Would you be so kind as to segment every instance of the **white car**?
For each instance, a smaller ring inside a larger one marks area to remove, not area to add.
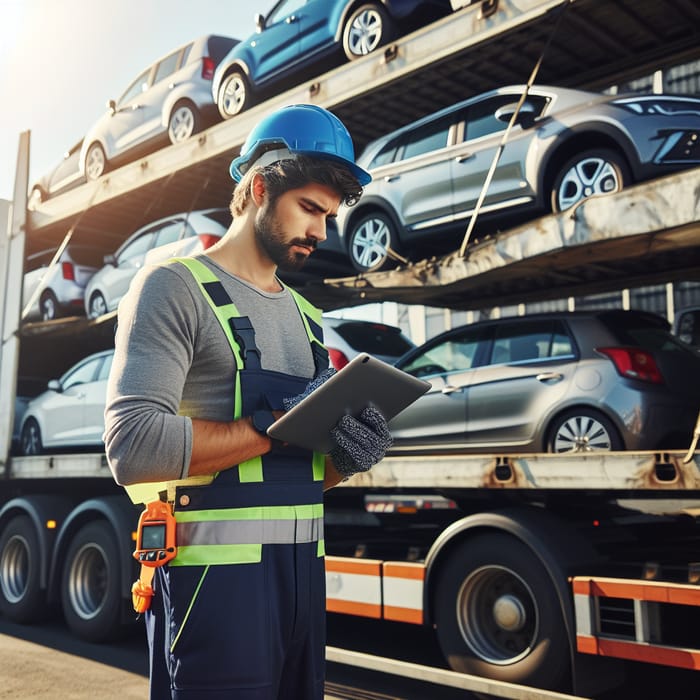
[[[55,261],[57,249],[48,249],[29,256],[26,262],[26,271],[23,277],[23,319],[29,321],[37,320],[48,321],[62,316],[83,315],[84,290],[88,282],[101,266],[103,256],[99,249],[83,245],[69,244]]]
[[[47,390],[29,402],[23,415],[20,436],[20,450],[23,455],[41,455],[47,447],[51,449],[74,447],[103,449],[104,413],[106,398],[106,385],[114,353],[111,349],[90,355],[73,366],[59,379],[49,381]]]
[[[231,222],[230,211],[223,207],[176,214],[158,220],[139,229],[127,239],[115,253],[104,258],[104,266],[94,274],[85,288],[84,299],[85,310],[88,318],[95,318],[115,310],[128,289],[131,281],[137,272],[145,265],[162,262],[172,257],[193,255],[209,247],[223,236]]]

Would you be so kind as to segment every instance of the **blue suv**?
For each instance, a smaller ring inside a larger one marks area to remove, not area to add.
[[[255,15],[256,33],[232,48],[216,69],[212,84],[213,97],[223,118],[228,119],[250,107],[263,89],[291,86],[290,78],[303,79],[305,70],[318,69],[321,61],[329,61],[344,54],[349,61],[368,54],[396,37],[448,14],[452,11],[448,0],[279,0],[266,16]]]

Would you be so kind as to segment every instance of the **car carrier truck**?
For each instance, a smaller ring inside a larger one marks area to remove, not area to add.
[[[379,465],[328,493],[326,506],[327,608],[330,612],[430,626],[447,665],[455,671],[534,687],[592,692],[591,683],[617,683],[628,661],[698,670],[700,664],[700,462],[696,433],[680,451],[549,454],[458,454],[388,455]],[[90,641],[108,640],[135,621],[130,592],[138,568],[132,557],[136,523],[141,509],[114,483],[103,453],[56,453],[22,458],[10,451],[19,376],[56,377],[79,358],[112,345],[115,314],[92,320],[75,317],[40,323],[22,322],[22,275],[27,251],[86,235],[110,248],[118,225],[125,236],[147,214],[154,218],[182,207],[183,193],[192,207],[220,205],[231,195],[225,166],[264,109],[287,101],[315,101],[344,117],[361,144],[384,127],[365,118],[366,97],[385,94],[395,113],[417,111],[417,80],[428,90],[444,76],[446,85],[478,56],[491,56],[497,80],[514,77],[516,67],[506,56],[528,37],[547,34],[549,13],[563,4],[544,0],[475,3],[388,48],[382,55],[345,66],[181,144],[161,151],[26,211],[30,134],[21,134],[13,202],[0,203],[0,328],[0,615],[18,623],[40,622],[50,610],[59,608],[73,633]],[[699,170],[587,202],[573,214],[552,215],[469,246],[466,256],[451,255],[395,270],[342,279],[309,282],[303,291],[325,309],[388,300],[472,309],[520,300],[559,297],[633,283],[692,278],[700,267]],[[584,42],[605,24],[625,21],[632,15],[645,26],[644,46],[634,47],[635,67],[659,58],[665,46],[669,56],[697,52],[697,42],[689,38],[685,4],[672,40],[660,30],[679,10],[674,3],[643,1],[630,6],[582,0],[569,5],[571,43]],[[606,71],[617,78],[633,68],[624,56],[615,59],[604,41],[598,51],[573,51],[570,58],[591,63],[580,67],[578,84],[600,84]],[[653,41],[652,13],[658,13],[659,36]],[[532,255],[532,240],[544,240]],[[485,72],[474,79],[487,86]],[[503,56],[495,62],[497,42]],[[630,32],[629,46],[640,37]]]

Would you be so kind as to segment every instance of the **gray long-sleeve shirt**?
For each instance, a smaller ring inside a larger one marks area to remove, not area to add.
[[[192,448],[192,427],[190,417],[221,421],[233,420],[235,362],[231,348],[215,315],[190,272],[178,262],[139,271],[119,306],[114,359],[108,383],[104,435],[108,463],[117,482],[123,485],[145,482],[176,480],[187,476]],[[310,379],[314,373],[313,357],[301,317],[290,292],[266,293],[228,273],[203,254],[201,259],[220,279],[241,315],[249,316],[254,329],[263,368]]]

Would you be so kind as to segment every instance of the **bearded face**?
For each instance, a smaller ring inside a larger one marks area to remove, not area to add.
[[[256,240],[269,258],[282,271],[292,272],[300,270],[304,265],[310,254],[317,247],[317,241],[313,239],[304,237],[289,238],[284,229],[284,224],[278,211],[277,202],[271,203],[266,199],[256,216],[254,226]]]

